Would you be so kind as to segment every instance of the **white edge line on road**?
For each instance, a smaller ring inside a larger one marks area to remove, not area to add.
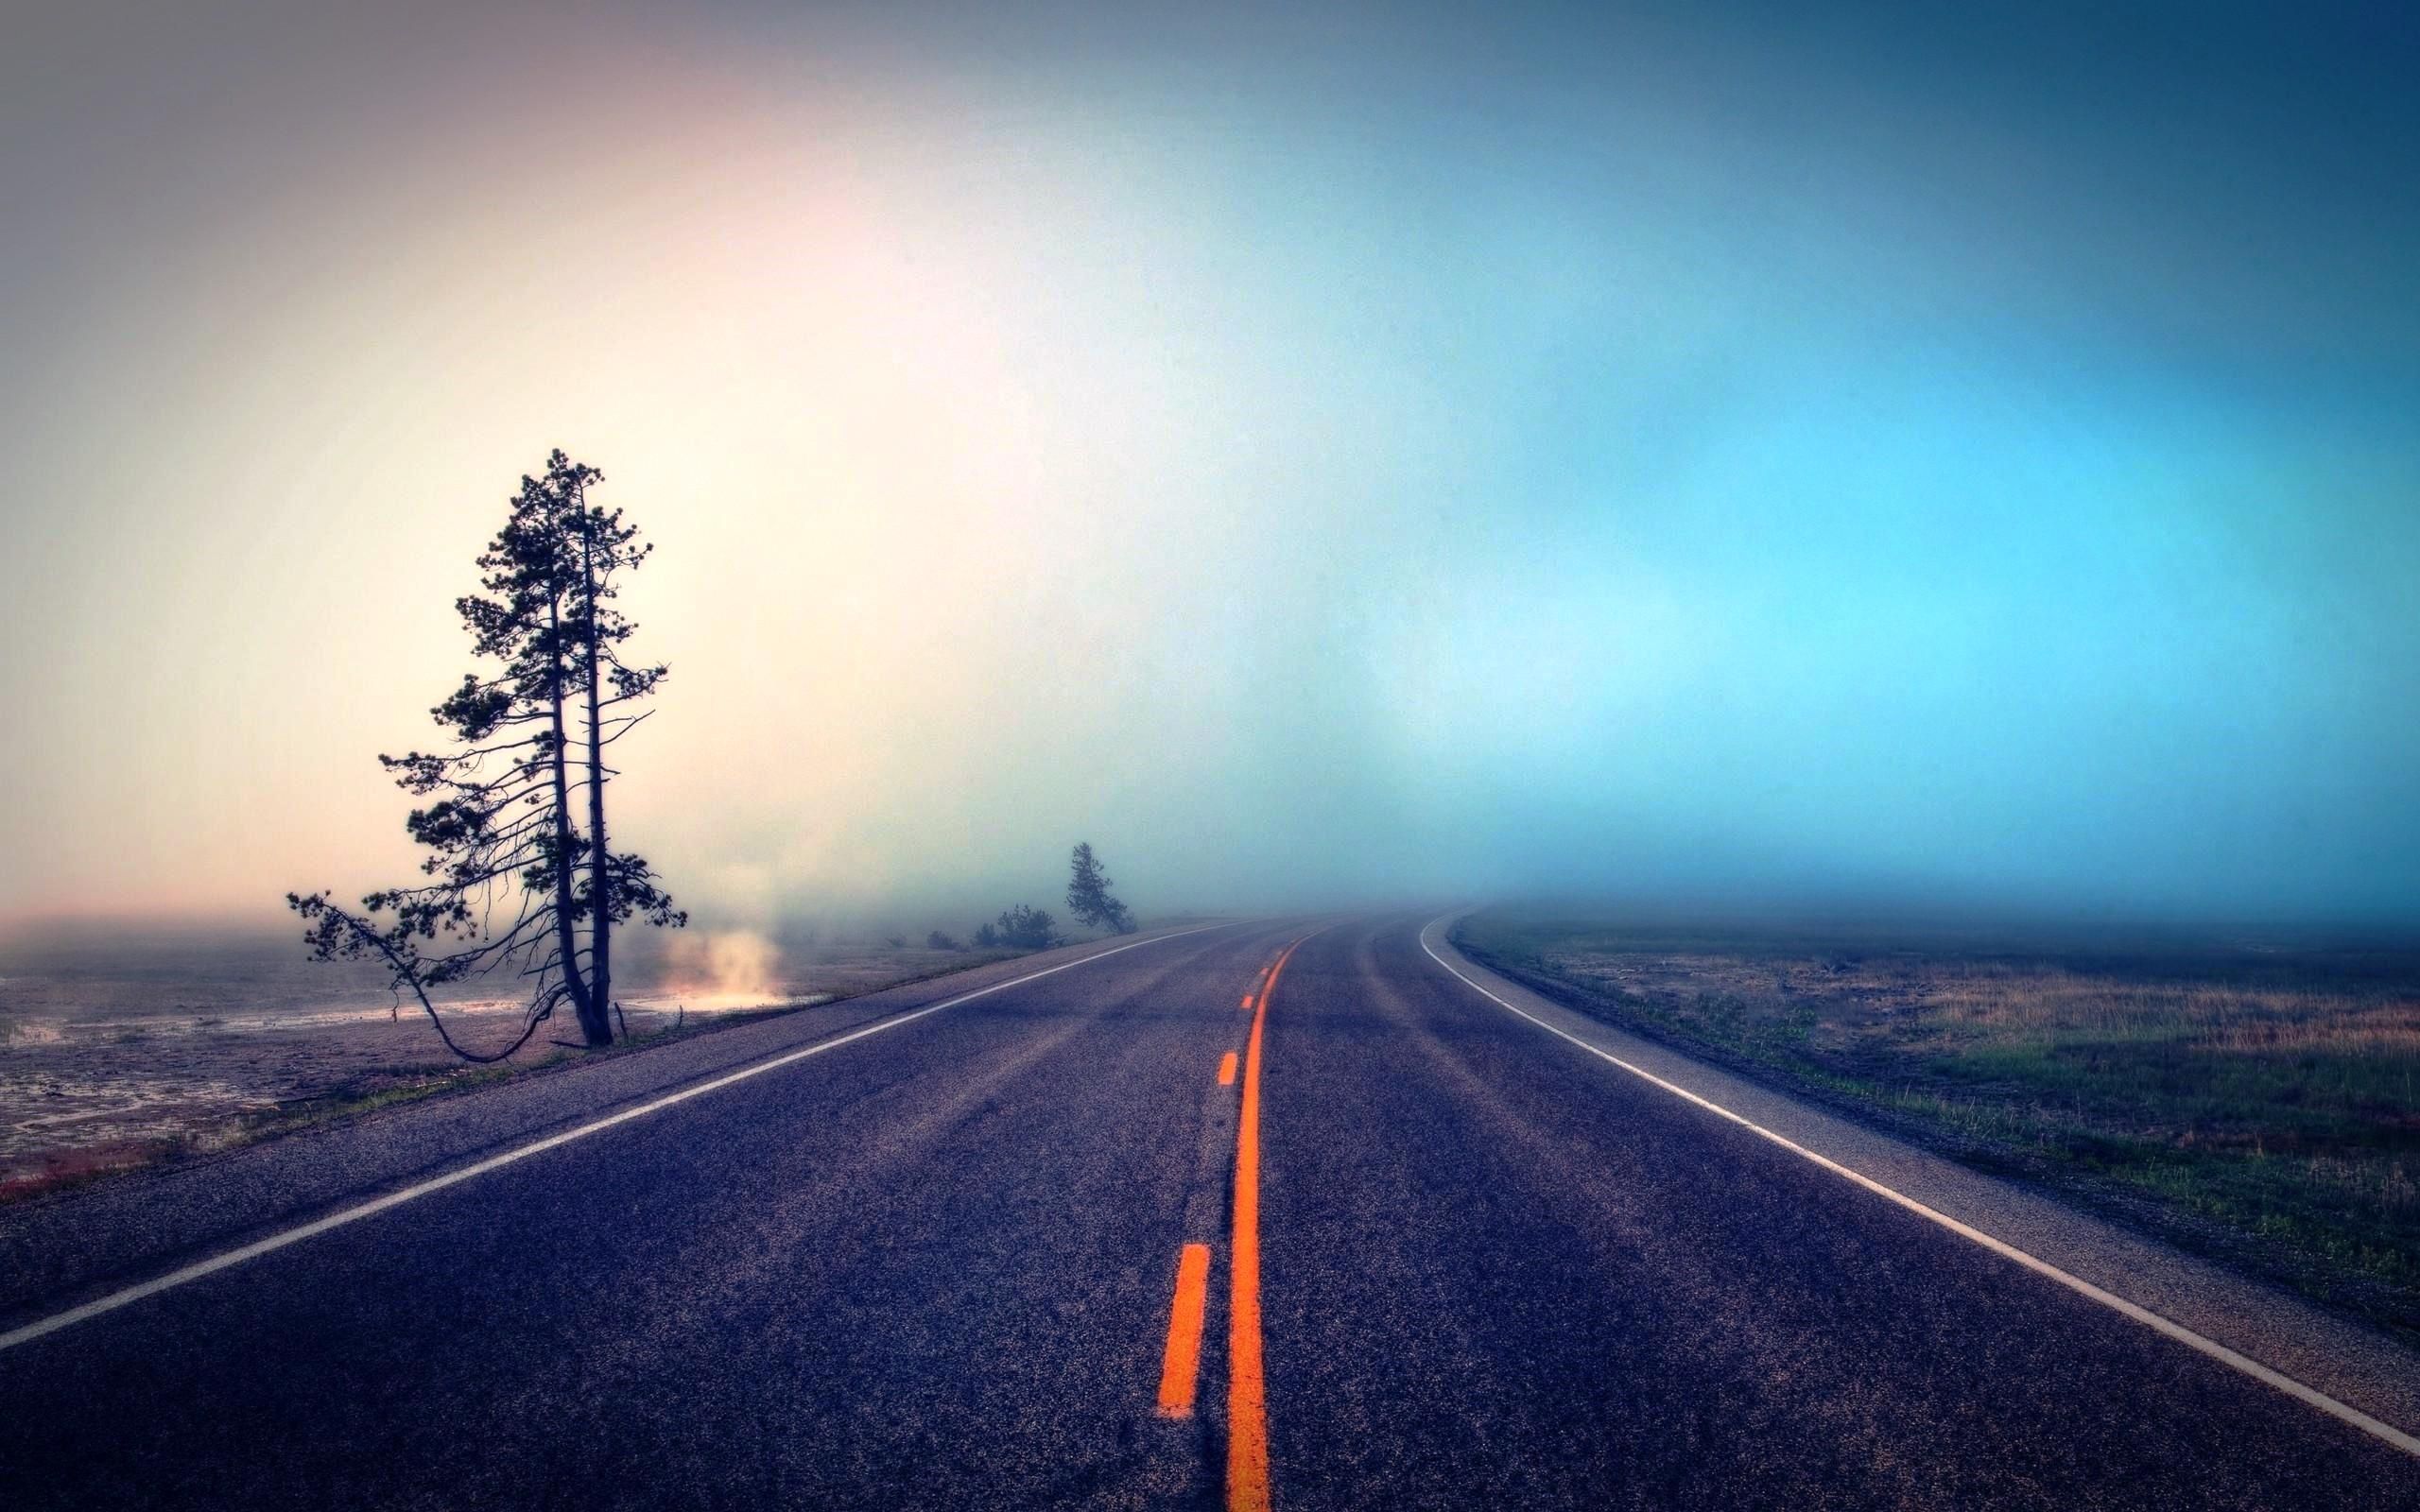
[[[1236,924],[1221,923],[1185,929],[1122,945],[867,1024],[840,1036],[769,1058],[613,1114],[485,1159],[472,1164],[193,1263],[0,1334],[1,1351],[401,1205],[557,1147],[970,1001],[1138,948]]]
[[[1659,1089],[1745,1129],[2009,1261],[2062,1285],[2408,1453],[2420,1456],[2419,1439],[2172,1320],[2106,1290],[1905,1194],[1584,1040],[1505,1000],[1455,968],[1429,945],[1428,933],[1456,916],[1432,920],[1418,936],[1422,948],[1443,970],[1499,1006]]]

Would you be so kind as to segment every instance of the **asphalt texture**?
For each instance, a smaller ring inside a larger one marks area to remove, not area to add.
[[[1259,1256],[1270,1487],[1278,1507],[2409,1507],[2420,1505],[2419,1461],[1893,1207],[1527,1024],[1445,974],[1407,919],[1240,925],[1153,941],[952,1006],[585,1137],[0,1351],[0,1507],[1226,1506],[1231,1232],[1241,1086],[1219,1084],[1220,1057],[1246,1047],[1256,975],[1305,935],[1268,1000],[1259,1079]],[[77,1261],[37,1267],[60,1306],[209,1252],[231,1233],[176,1215],[251,1165],[158,1194],[139,1224],[122,1195],[55,1204],[17,1242],[31,1265],[75,1231]],[[318,1173],[282,1216],[250,1196],[241,1234],[253,1237],[509,1144],[457,1149],[418,1172],[366,1164],[349,1198],[310,1152],[389,1147],[339,1129],[264,1158]],[[402,1121],[543,1130],[632,1104],[615,1088],[540,1077]],[[1180,1250],[1211,1247],[1197,1407],[1173,1418],[1157,1409]],[[846,1026],[808,1017],[750,1027],[760,1055],[798,1048]],[[946,999],[944,983],[853,1006],[856,1026]],[[27,1294],[7,1316],[21,1324],[47,1304]]]

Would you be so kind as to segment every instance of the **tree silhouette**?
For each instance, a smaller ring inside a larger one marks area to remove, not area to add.
[[[1047,949],[1062,942],[1057,931],[1056,920],[1048,911],[1020,903],[1003,911],[994,926],[990,926],[998,944],[1014,949],[1033,951]]]
[[[1128,907],[1111,893],[1112,880],[1106,876],[1089,842],[1079,842],[1071,852],[1071,879],[1066,895],[1066,903],[1075,919],[1090,927],[1108,929],[1118,934],[1132,933],[1135,927]]]
[[[455,1053],[472,1060],[504,1059],[567,1001],[590,1046],[613,1041],[613,931],[633,918],[671,928],[686,923],[643,857],[608,847],[605,750],[648,715],[630,711],[661,685],[666,667],[629,665],[621,650],[636,627],[614,607],[616,575],[638,568],[651,551],[621,514],[590,506],[587,492],[604,474],[554,451],[541,477],[524,476],[506,523],[476,561],[485,592],[456,602],[476,655],[501,664],[490,677],[473,671],[431,713],[455,741],[453,750],[378,758],[406,793],[435,800],[408,815],[406,832],[430,852],[420,868],[434,881],[365,895],[358,913],[335,904],[326,893],[288,894],[315,959],[365,959],[384,964],[395,990],[412,990]],[[527,984],[530,999],[521,1035],[503,1052],[477,1056],[453,1041],[427,993],[435,987],[508,971]]]

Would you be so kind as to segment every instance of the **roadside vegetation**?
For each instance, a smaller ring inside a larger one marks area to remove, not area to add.
[[[621,512],[591,502],[605,474],[555,450],[540,474],[523,476],[497,532],[475,560],[480,590],[455,602],[478,664],[430,712],[446,747],[378,759],[403,790],[427,802],[407,814],[406,831],[427,852],[419,869],[426,881],[367,893],[351,908],[326,891],[286,894],[314,960],[368,963],[384,972],[396,1002],[416,1001],[448,1051],[467,1063],[498,1063],[516,1057],[560,1008],[569,1006],[581,1039],[554,1044],[598,1050],[630,1033],[614,973],[614,938],[631,923],[678,929],[688,922],[643,855],[610,849],[607,815],[612,749],[649,715],[641,707],[669,677],[668,667],[626,659],[636,626],[615,607],[621,585],[653,552]],[[507,1044],[483,1048],[458,1040],[437,1005],[445,989],[478,981],[527,992],[518,1032]],[[1066,906],[1079,924],[1112,935],[1137,928],[1088,841],[1072,848]],[[1033,952],[1067,942],[1049,910],[1020,902],[974,932],[977,952]],[[959,941],[937,927],[926,936],[929,950],[958,952]],[[886,936],[892,951],[908,949],[906,936]]]
[[[1464,921],[1455,939],[1472,956],[1576,1008],[1859,1115],[1962,1160],[2047,1186],[2409,1336],[2420,1336],[2420,949],[2101,938],[2068,941],[1695,931],[1636,927],[1517,911],[1488,911]]]
[[[1053,915],[1045,909],[1018,903],[1003,911],[996,920],[978,927],[974,936],[977,949],[1030,952],[1052,948],[1065,942]]]
[[[1067,908],[1079,923],[1102,933],[1116,935],[1133,933],[1137,927],[1130,908],[1113,894],[1113,884],[1089,842],[1079,842],[1070,853],[1070,881],[1066,895]],[[978,950],[1039,951],[1068,943],[1054,915],[1046,909],[1018,903],[1003,911],[996,919],[977,926],[973,936],[973,944]],[[949,938],[937,930],[930,938],[937,942]]]
[[[667,667],[629,662],[623,648],[637,627],[614,607],[618,578],[639,569],[653,550],[621,514],[590,502],[603,473],[555,450],[541,475],[524,476],[498,532],[476,560],[482,590],[455,603],[479,664],[430,712],[451,748],[378,758],[406,794],[432,800],[409,813],[406,833],[428,852],[420,869],[429,881],[369,893],[352,909],[323,891],[285,898],[306,925],[305,943],[316,959],[372,962],[387,971],[393,990],[416,999],[449,1049],[467,1061],[508,1059],[562,1006],[569,1005],[585,1047],[611,1045],[624,1016],[614,990],[614,933],[633,920],[676,929],[687,921],[643,856],[610,849],[607,812],[611,749],[648,716],[638,709],[668,677]],[[530,995],[518,1038],[502,1050],[477,1051],[454,1040],[430,993],[480,978],[522,984]]]
[[[1081,924],[1100,931],[1121,935],[1134,932],[1136,926],[1129,908],[1111,892],[1115,883],[1107,875],[1089,842],[1079,842],[1071,850],[1071,878],[1066,894],[1066,903],[1072,916]]]

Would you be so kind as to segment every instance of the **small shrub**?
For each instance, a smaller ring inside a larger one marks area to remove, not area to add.
[[[1055,918],[1048,911],[1028,905],[1015,905],[1002,913],[997,921],[999,941],[1011,948],[1029,951],[1047,949],[1062,942],[1057,930]]]

